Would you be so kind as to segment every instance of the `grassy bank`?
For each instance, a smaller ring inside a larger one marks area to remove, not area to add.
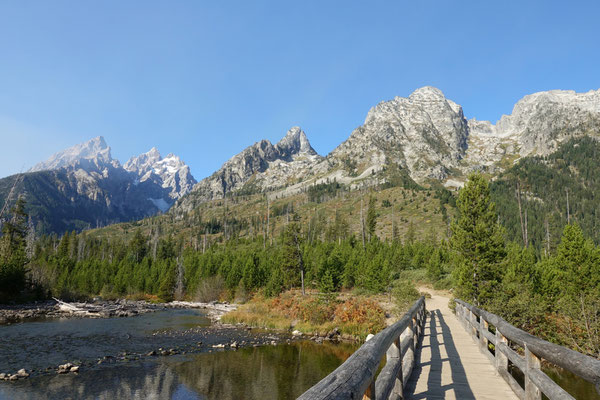
[[[234,311],[223,316],[221,321],[225,323],[243,323],[249,326],[290,331],[297,330],[305,334],[323,336],[337,328],[343,337],[363,340],[370,333],[376,333],[385,328],[385,312],[381,305],[373,298],[362,296],[351,296],[340,294],[322,295],[315,293],[307,293],[304,297],[297,289],[283,293],[276,297],[268,298],[258,294],[251,300]]]

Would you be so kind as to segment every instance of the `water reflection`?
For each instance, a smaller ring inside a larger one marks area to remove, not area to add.
[[[76,375],[64,375],[42,376],[23,381],[0,383],[0,399],[112,399],[294,399],[339,366],[355,349],[355,345],[343,344],[339,345],[327,344],[320,345],[310,342],[297,342],[291,344],[255,347],[189,356],[167,357],[153,361],[138,362],[127,365],[114,365],[102,367]]]
[[[543,369],[545,373],[576,399],[596,400],[600,400],[600,394],[598,394],[594,385],[590,383],[570,372],[558,367],[548,367]]]
[[[295,344],[243,349],[235,352],[227,352],[219,354],[205,354],[196,356],[193,361],[182,363],[175,368],[182,383],[208,399],[294,399],[335,369],[356,349],[355,345],[318,345],[311,342],[300,342]]]

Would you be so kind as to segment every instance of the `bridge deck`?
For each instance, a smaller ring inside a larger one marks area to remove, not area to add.
[[[498,399],[517,399],[517,397],[503,378],[496,373],[495,369],[488,359],[481,353],[478,346],[468,334],[448,307],[448,298],[433,293],[431,298],[426,301],[429,314],[424,333],[422,347],[418,355],[419,359],[405,390],[406,399],[459,399],[463,400]]]

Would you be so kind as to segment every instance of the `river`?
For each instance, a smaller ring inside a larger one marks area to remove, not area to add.
[[[88,319],[47,319],[0,326],[0,372],[14,373],[22,367],[32,374],[29,378],[12,382],[0,381],[0,399],[278,399],[293,399],[331,372],[345,360],[356,348],[355,344],[319,344],[271,332],[213,325],[200,310],[176,309],[156,312],[128,318]],[[57,366],[67,362],[82,366],[79,373],[57,374]],[[234,342],[242,346],[236,349],[227,346]],[[162,356],[163,352],[174,353]],[[224,344],[226,348],[215,347]]]

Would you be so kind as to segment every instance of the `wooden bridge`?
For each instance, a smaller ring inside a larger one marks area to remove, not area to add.
[[[594,384],[600,394],[600,361],[533,336],[509,324],[501,318],[462,301],[456,300],[456,316],[448,307],[448,298],[432,294],[431,299],[420,298],[398,322],[369,339],[337,369],[302,395],[298,400],[353,399],[376,400],[391,399],[459,399],[463,400],[496,399],[542,400],[542,394],[551,400],[575,399],[545,374],[540,368],[541,359],[569,371]],[[514,377],[518,370],[524,378],[521,384]],[[384,355],[386,364],[380,369]]]

